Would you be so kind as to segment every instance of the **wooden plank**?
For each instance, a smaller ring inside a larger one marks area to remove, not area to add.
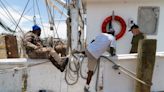
[[[7,58],[6,49],[0,49],[0,59]]]
[[[8,58],[18,58],[19,57],[18,53],[18,49],[16,36],[10,35],[6,35],[5,38],[6,47],[7,53]]]
[[[156,50],[156,40],[154,39],[143,39],[145,40],[141,40],[139,43],[138,52],[138,59],[137,74],[137,78],[138,78],[144,81],[149,84],[151,84],[152,80],[152,78],[154,67],[155,62]],[[151,88],[151,86],[149,86],[139,83],[141,82],[136,82],[136,87],[135,92],[150,92]]]
[[[6,47],[5,40],[5,36],[4,35],[0,35],[0,59],[5,58],[7,58]]]
[[[18,48],[16,36],[10,35],[0,35],[0,56],[1,60],[3,58],[18,58],[19,56],[18,52]]]

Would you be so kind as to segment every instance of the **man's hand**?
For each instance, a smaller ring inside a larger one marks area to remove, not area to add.
[[[110,47],[110,52],[111,56],[115,56],[116,55],[115,50],[113,47]]]
[[[41,48],[41,46],[35,46],[34,50],[35,48],[35,50]]]
[[[40,47],[44,47],[43,46],[41,43],[37,42],[36,45]]]

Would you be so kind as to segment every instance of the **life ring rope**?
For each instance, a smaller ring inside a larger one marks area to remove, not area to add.
[[[124,20],[124,19],[119,16],[114,16],[114,20],[118,21],[119,22],[121,27],[121,31],[116,35],[116,40],[120,39],[125,33],[126,31],[126,24]],[[107,17],[103,22],[102,25],[102,32],[105,33],[107,32],[107,28],[106,28],[109,22],[110,23],[112,20],[112,16]]]

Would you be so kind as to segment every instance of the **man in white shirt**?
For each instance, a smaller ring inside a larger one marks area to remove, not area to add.
[[[102,33],[96,36],[95,40],[92,41],[87,47],[84,53],[84,51],[79,52],[81,51],[76,51],[73,53],[82,53],[87,55],[88,59],[88,74],[85,88],[84,89],[85,92],[89,92],[88,89],[89,89],[89,85],[91,81],[95,68],[98,62],[99,57],[106,51],[110,53],[112,57],[113,55],[114,57],[115,53],[116,41],[114,35],[115,32],[114,31],[110,31],[106,33]]]
[[[90,89],[89,88],[89,85],[91,80],[96,66],[99,58],[105,51],[107,51],[112,55],[110,56],[114,56],[115,55],[115,51],[116,43],[114,35],[114,31],[111,31],[107,33],[102,33],[97,36],[96,37],[94,41],[87,46],[87,48],[85,52],[88,58],[88,75],[85,88],[85,92],[90,92],[86,90]]]

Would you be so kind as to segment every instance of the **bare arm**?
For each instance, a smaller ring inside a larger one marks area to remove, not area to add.
[[[107,47],[107,52],[111,54],[111,56],[115,56],[116,54],[116,52],[114,48],[113,47],[109,47],[108,49]]]
[[[26,34],[23,40],[24,44],[24,46],[26,46],[27,48],[36,49],[38,48],[38,45],[33,43],[34,39],[34,38],[31,34],[27,34],[27,36]]]

